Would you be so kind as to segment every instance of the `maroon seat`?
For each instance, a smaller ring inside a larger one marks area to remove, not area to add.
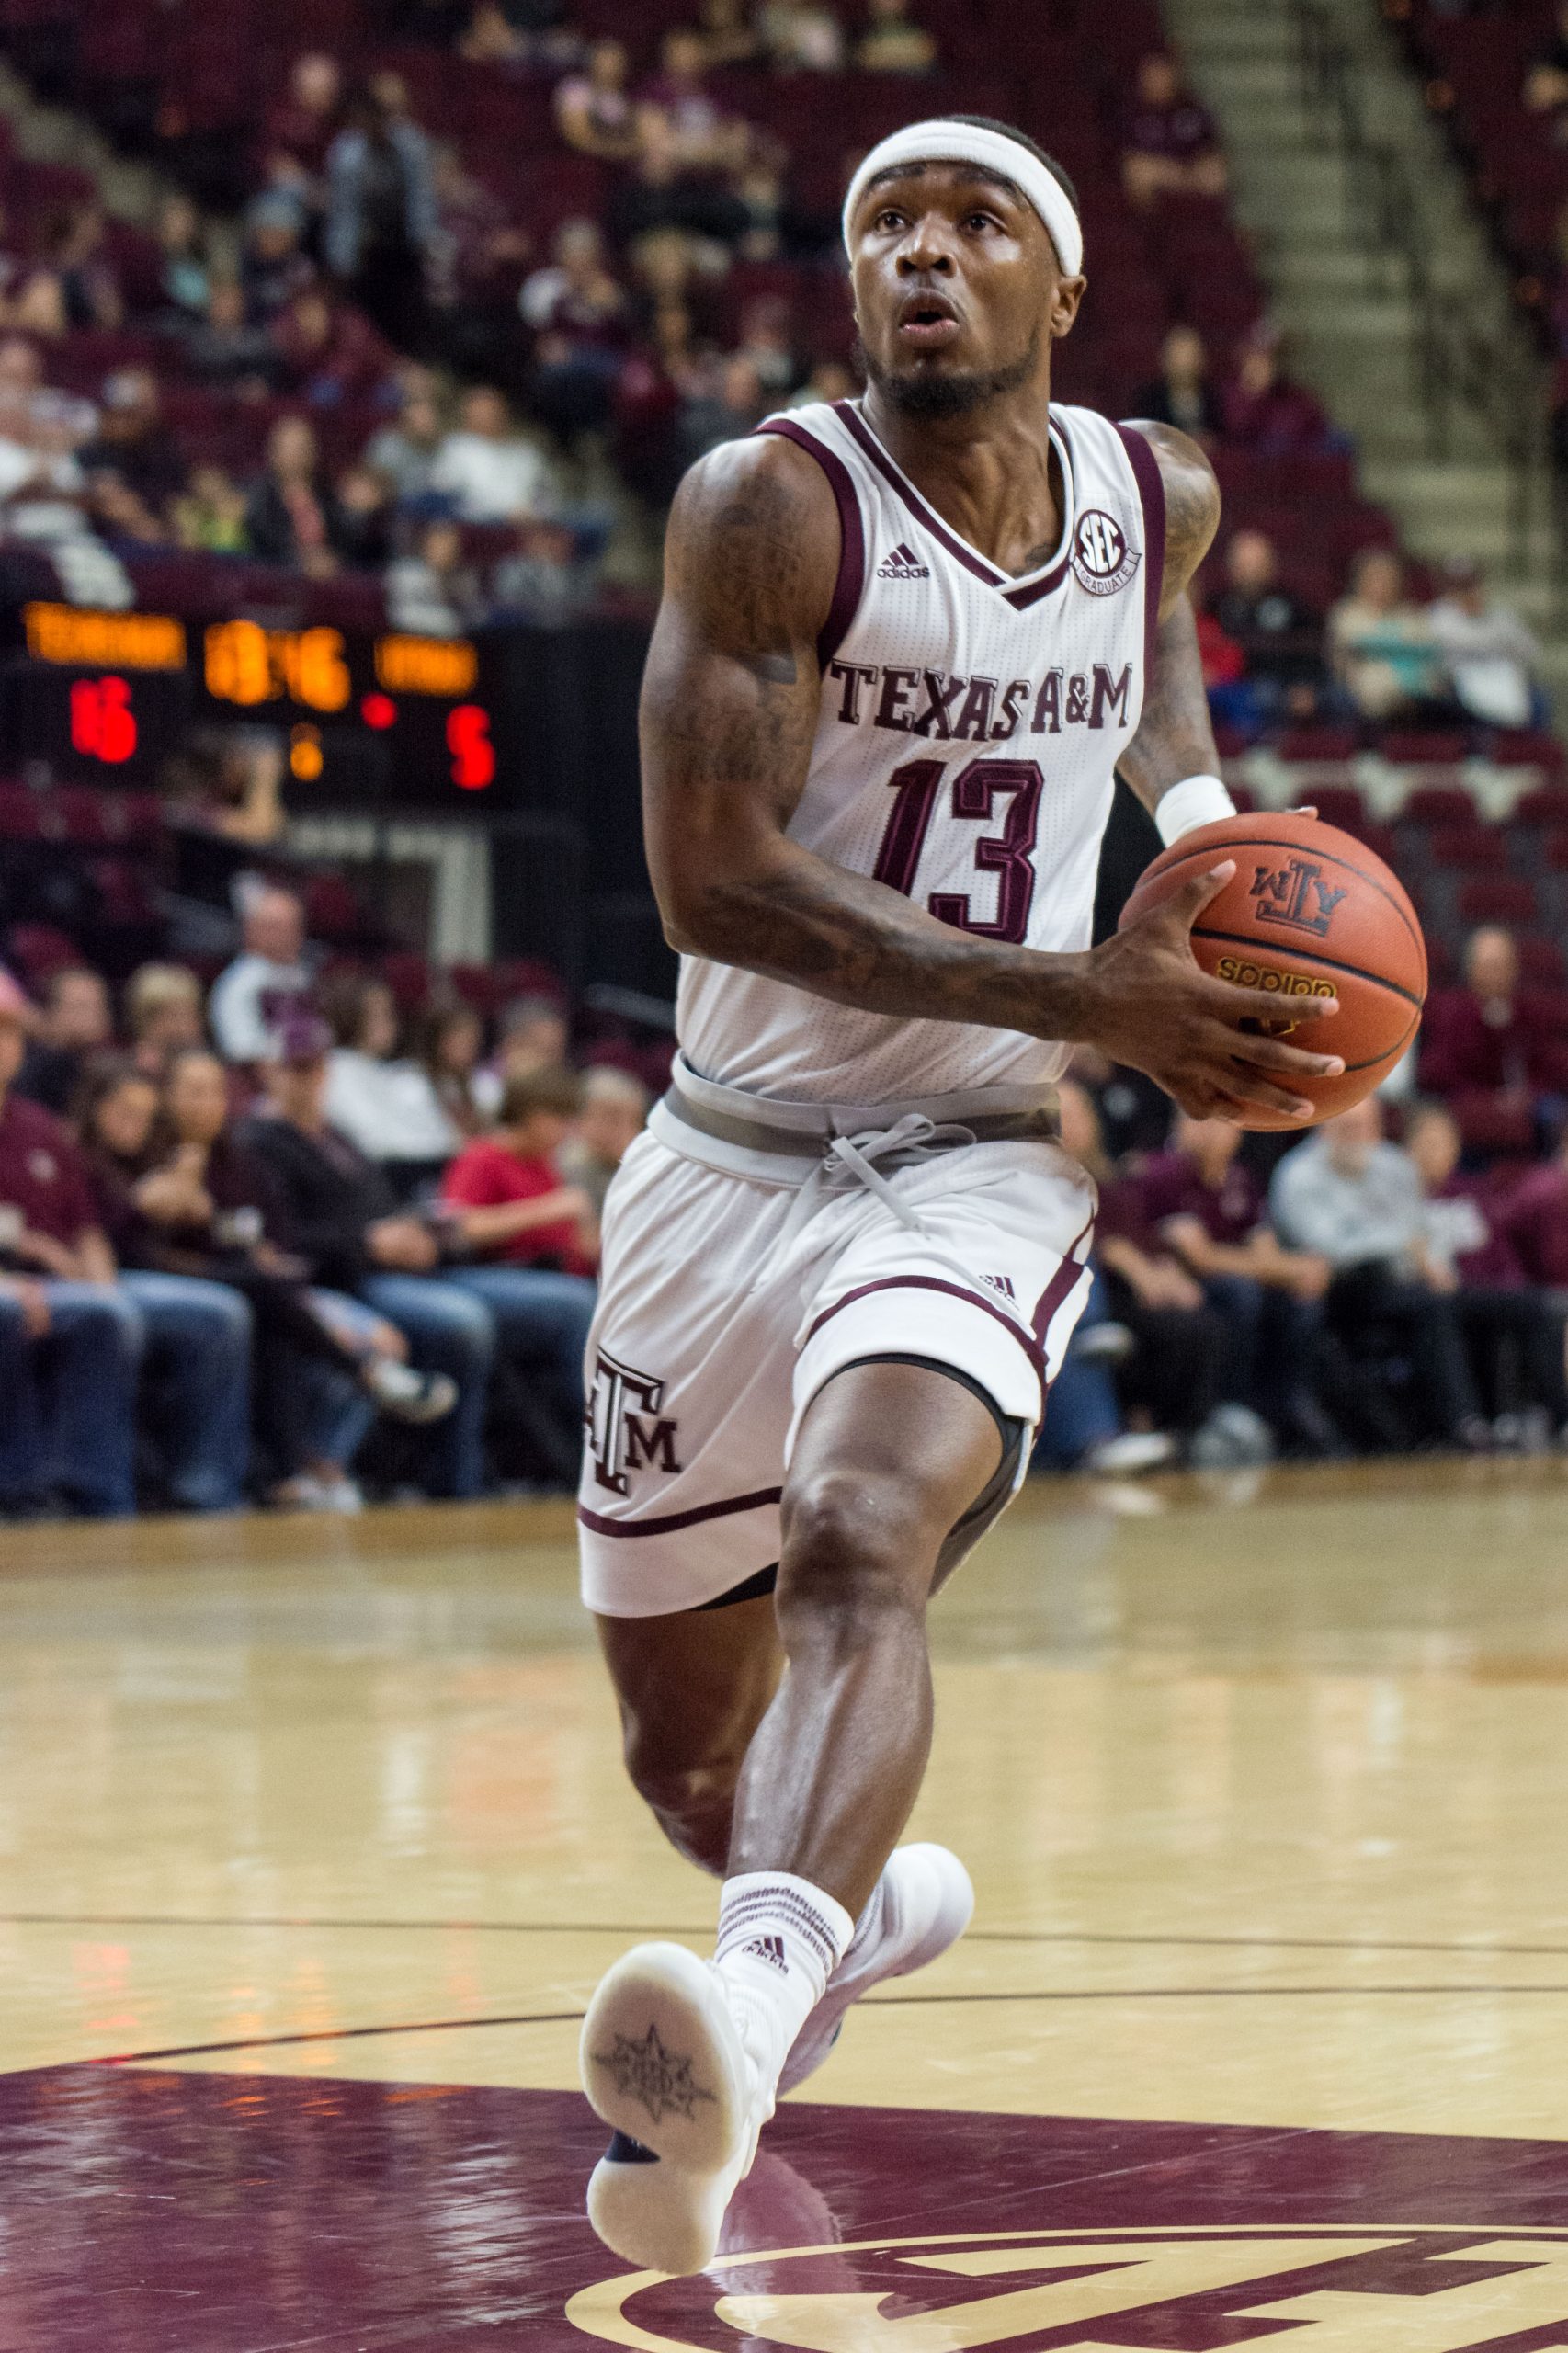
[[[1539,921],[1540,913],[1535,884],[1525,878],[1487,877],[1467,881],[1460,885],[1455,904],[1460,920],[1467,926],[1483,924],[1532,925]]]
[[[1472,795],[1461,786],[1427,784],[1415,787],[1409,795],[1403,813],[1405,820],[1431,827],[1470,827],[1477,823],[1477,806]]]
[[[1508,862],[1506,839],[1500,830],[1473,822],[1467,824],[1435,827],[1426,837],[1430,857],[1437,867],[1471,872],[1505,871]]]
[[[1355,757],[1359,745],[1358,731],[1353,726],[1312,723],[1288,727],[1279,737],[1277,748],[1281,757],[1290,762],[1324,762],[1346,761]]]
[[[1534,990],[1544,993],[1562,993],[1568,985],[1568,967],[1559,942],[1548,936],[1529,935],[1516,940],[1521,972],[1526,982]],[[1568,995],[1561,995],[1561,1002],[1568,1008]]]
[[[1301,790],[1310,792],[1311,804],[1316,807],[1320,818],[1325,823],[1358,835],[1366,822],[1366,808],[1362,794],[1355,786],[1329,783],[1321,785],[1302,786]]]

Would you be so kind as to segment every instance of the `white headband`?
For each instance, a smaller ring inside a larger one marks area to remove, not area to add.
[[[852,217],[871,179],[900,165],[944,161],[967,163],[1015,185],[1026,197],[1051,235],[1064,275],[1076,278],[1082,270],[1083,239],[1080,221],[1062,184],[1028,149],[1003,133],[942,118],[906,126],[882,141],[863,162],[849,187],[843,215],[844,244],[849,249]]]

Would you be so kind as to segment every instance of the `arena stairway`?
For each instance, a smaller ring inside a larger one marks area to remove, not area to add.
[[[1234,211],[1255,240],[1259,270],[1271,290],[1276,318],[1290,338],[1292,366],[1357,442],[1362,490],[1397,517],[1404,542],[1417,557],[1473,556],[1546,642],[1547,681],[1561,713],[1568,703],[1568,642],[1554,609],[1544,469],[1545,386],[1467,188],[1372,0],[1165,0],[1165,15],[1196,89],[1219,121],[1233,175]],[[1513,405],[1529,415],[1522,474],[1492,401],[1460,395],[1446,406],[1442,454],[1435,454],[1418,381],[1421,315],[1404,255],[1382,235],[1373,176],[1359,166],[1337,107],[1324,100],[1303,40],[1303,17],[1315,14],[1342,62],[1369,144],[1392,153],[1393,184],[1406,193],[1438,309],[1449,319],[1465,319],[1526,372],[1534,399]],[[1509,519],[1520,494],[1528,519],[1522,536]]]

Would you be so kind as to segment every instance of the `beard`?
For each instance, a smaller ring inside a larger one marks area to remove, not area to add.
[[[1037,328],[1025,353],[1015,362],[994,370],[943,373],[916,366],[906,372],[884,367],[859,343],[856,356],[867,378],[890,405],[907,417],[936,422],[967,415],[1021,389],[1036,373],[1042,333]]]

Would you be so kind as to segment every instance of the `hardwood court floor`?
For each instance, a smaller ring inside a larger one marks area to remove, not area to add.
[[[1299,2146],[1339,2186],[1312,2226],[1467,2222],[1568,2230],[1568,1462],[1369,1467],[1103,1491],[1033,1488],[939,1604],[937,1751],[915,1828],[963,1852],[980,1894],[975,1932],[943,1965],[857,2011],[837,2054],[768,2136],[774,2173],[813,2147],[833,2170],[838,2218],[890,2231],[869,2181],[907,2173],[907,2126],[862,2111],[938,2110],[949,2189],[929,2191],[915,2234],[937,2234],[970,2178],[1003,2214],[1046,2143],[1099,2181],[1126,2165],[1210,2165],[1183,2220],[1211,2233],[1270,2221],[1233,2194]],[[226,2135],[282,2134],[245,2173],[309,2240],[331,2136],[381,2133],[387,2114],[441,2120],[443,2159],[533,2136],[564,2268],[507,2347],[629,2342],[815,2346],[837,2353],[884,2344],[863,2282],[854,2321],[729,2313],[687,2337],[601,2302],[558,2316],[619,2268],[573,2235],[590,2134],[572,2091],[577,2017],[599,1972],[638,1933],[708,1937],[710,1891],[664,1848],[620,1780],[609,1699],[575,1601],[570,1513],[539,1506],[0,1531],[0,2251],[28,2196],[67,2239],[93,2166],[131,2111],[174,2136],[180,2180],[222,2171]],[[0,2253],[0,2353],[154,2345],[220,2353],[286,2345],[446,2347],[445,2319],[321,2321],[160,2304],[156,2327],[107,2323],[102,2266],[50,2270],[46,2325],[18,2320]],[[1524,2342],[1568,2346],[1568,2294],[1504,2296],[1491,2335],[1452,2333],[1469,2307],[1393,2286],[1426,2320],[1313,2339],[1353,2349]],[[1014,2338],[931,2315],[886,2344],[917,2353]],[[1483,2199],[1527,2174],[1546,2204],[1494,2216]],[[1232,2343],[1175,2327],[1110,2343]],[[763,2244],[818,2245],[800,2216]],[[1426,2150],[1420,2212],[1409,2189],[1409,2149]]]

